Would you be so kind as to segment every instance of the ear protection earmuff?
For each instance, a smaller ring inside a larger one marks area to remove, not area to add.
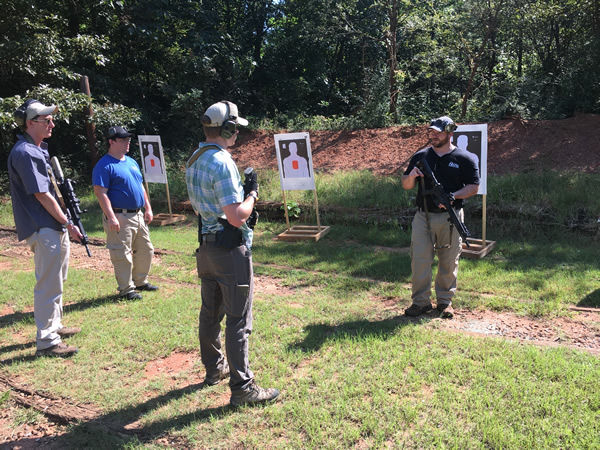
[[[454,132],[457,128],[457,125],[453,123],[448,123],[450,124],[447,124],[444,130],[445,132],[450,133]]]
[[[236,132],[237,126],[236,122],[231,119],[237,119],[230,116],[230,102],[226,101],[222,101],[227,107],[226,118],[223,123],[221,129],[221,135],[224,139],[228,139],[232,137]]]
[[[431,120],[429,128],[437,129],[442,128],[442,124],[445,124],[441,131],[443,132],[452,133],[457,129],[457,125],[448,117],[444,116],[436,119]]]
[[[36,103],[39,100],[31,99],[25,102],[25,103],[15,110],[14,115],[16,121],[19,126],[23,126],[25,123],[27,119],[26,114],[27,110],[32,103]]]

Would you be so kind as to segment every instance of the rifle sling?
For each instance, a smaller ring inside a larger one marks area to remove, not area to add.
[[[207,151],[212,149],[221,150],[220,146],[210,144],[205,146],[200,149],[200,147],[197,149],[189,159],[186,165],[186,168],[188,168],[195,163],[197,159],[198,159]]]
[[[51,167],[47,165],[47,169],[50,180],[51,180],[58,198],[60,206],[61,206],[64,212],[68,211],[64,200],[62,196],[62,194],[58,186],[53,172]]]
[[[193,154],[189,159],[186,165],[186,169],[190,167],[207,151],[212,149],[221,150],[220,146],[214,145],[209,144],[201,148],[199,147]],[[200,244],[202,241],[202,218],[200,213],[198,211],[198,240]]]

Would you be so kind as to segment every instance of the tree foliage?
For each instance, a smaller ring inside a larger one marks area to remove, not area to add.
[[[38,96],[40,100],[59,104],[61,121],[53,138],[53,149],[85,173],[90,172],[84,128],[86,119],[95,123],[99,140],[105,127],[118,122],[133,127],[136,133],[160,134],[168,157],[180,161],[202,137],[199,122],[205,107],[224,98],[238,103],[241,112],[256,124],[267,121],[277,127],[313,123],[316,116],[337,126],[376,127],[399,123],[421,123],[435,115],[450,114],[461,120],[484,121],[516,115],[528,118],[561,118],[579,111],[600,112],[600,0],[315,0],[34,0],[28,1],[4,0],[0,28],[0,151],[5,157],[14,142],[12,111],[26,97]],[[94,114],[90,120],[82,113],[90,101],[79,93],[79,81],[82,75],[89,76]]]

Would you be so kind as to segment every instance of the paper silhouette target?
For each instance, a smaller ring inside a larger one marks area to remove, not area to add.
[[[480,182],[478,194],[483,195],[487,195],[487,147],[488,143],[487,128],[487,124],[479,124],[475,125],[461,125],[454,131],[453,140],[453,144],[476,155],[479,159],[479,164]]]
[[[149,182],[166,184],[167,182],[162,145],[161,144],[160,136],[144,135],[138,135],[142,166],[145,181]]]
[[[280,179],[282,190],[314,190],[315,186],[309,133],[288,133],[274,135]]]

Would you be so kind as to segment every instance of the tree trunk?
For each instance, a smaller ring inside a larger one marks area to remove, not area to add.
[[[389,64],[389,112],[395,124],[398,121],[397,106],[398,91],[396,77],[397,55],[397,44],[396,40],[398,24],[397,0],[392,0],[389,12],[389,34],[387,42],[388,46]]]
[[[89,100],[88,106],[84,108],[84,113],[86,117],[85,126],[86,135],[90,150],[90,157],[91,169],[95,166],[99,159],[98,145],[97,143],[95,125],[90,120],[93,114],[91,94],[88,77],[87,76],[83,76],[80,81],[80,88],[82,92],[88,96]]]

